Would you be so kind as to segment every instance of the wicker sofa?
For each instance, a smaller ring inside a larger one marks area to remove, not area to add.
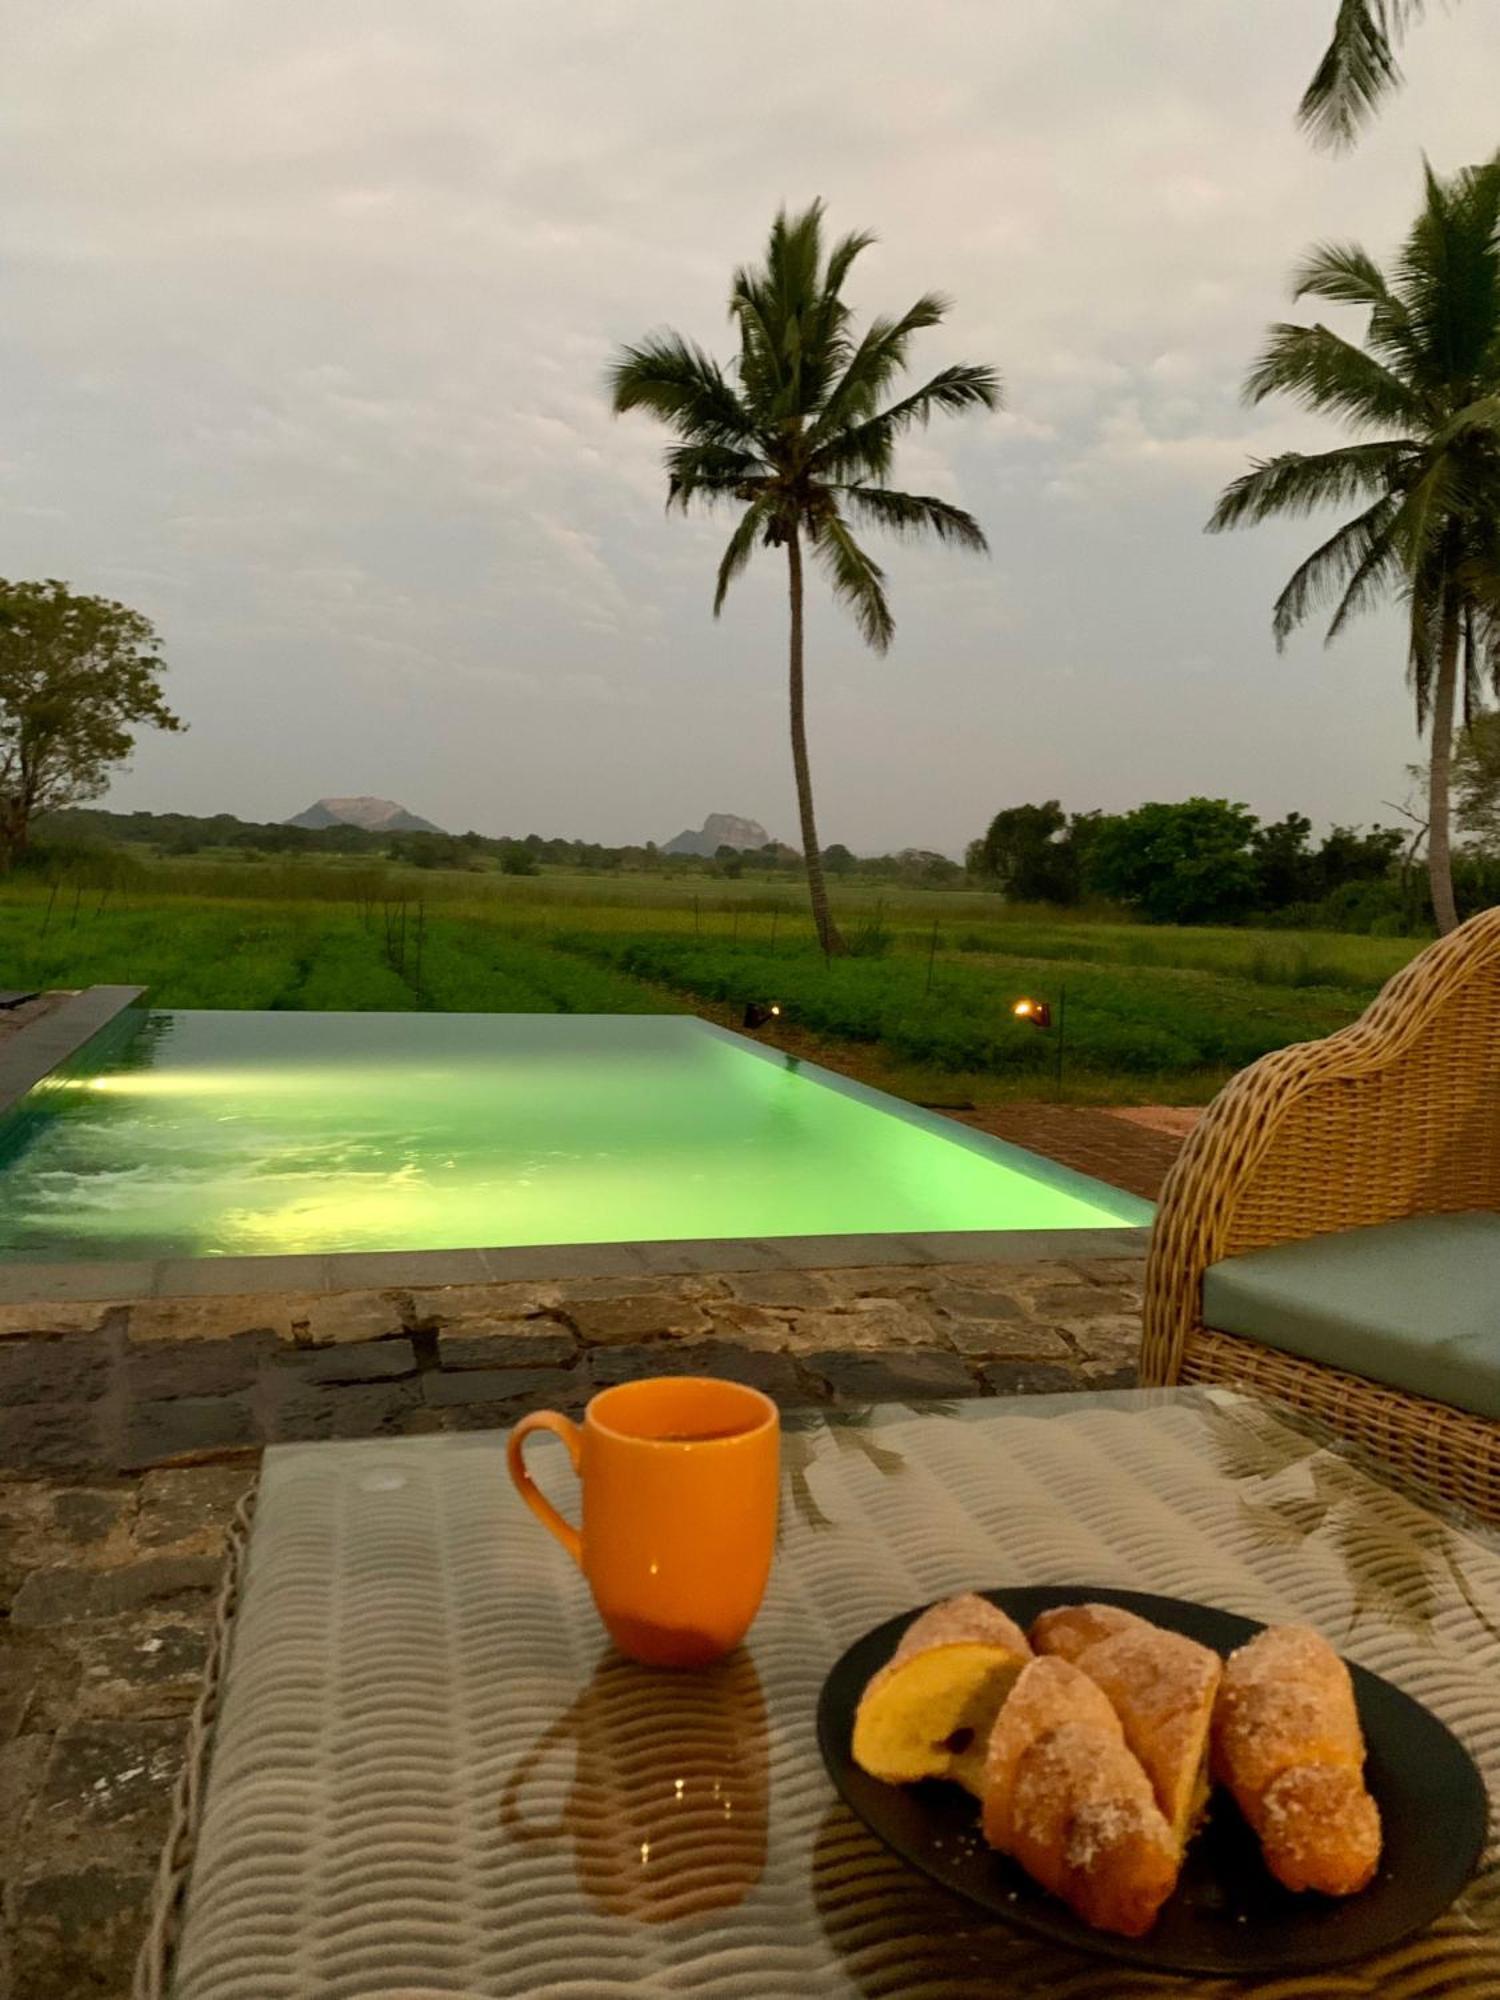
[[[1313,1261],[1328,1249],[1354,1259],[1383,1244],[1387,1274],[1405,1275],[1407,1298],[1386,1314],[1414,1328],[1443,1319],[1445,1286],[1464,1276],[1451,1250],[1429,1259],[1416,1286],[1401,1247],[1413,1236],[1466,1224],[1500,1242],[1500,910],[1489,909],[1428,948],[1391,980],[1358,1022],[1326,1039],[1276,1050],[1230,1080],[1189,1138],[1164,1187],[1148,1262],[1141,1375],[1145,1383],[1214,1382],[1241,1385],[1306,1411],[1365,1446],[1395,1471],[1491,1519],[1500,1519],[1500,1420],[1393,1382],[1356,1337],[1344,1344],[1353,1366],[1340,1367],[1205,1324],[1204,1289],[1225,1296],[1224,1277],[1266,1265],[1251,1253],[1327,1238],[1291,1260]],[[1500,1292],[1478,1309],[1467,1300],[1468,1334],[1458,1342],[1500,1381]],[[1449,1218],[1395,1232],[1378,1228],[1405,1218]]]

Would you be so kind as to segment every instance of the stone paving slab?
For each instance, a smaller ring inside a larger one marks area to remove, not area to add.
[[[127,1994],[184,1739],[207,1651],[213,1595],[221,1569],[227,1524],[255,1468],[247,1464],[148,1472],[132,1479],[36,1480],[0,1484],[0,1895],[0,2000],[123,2000]]]

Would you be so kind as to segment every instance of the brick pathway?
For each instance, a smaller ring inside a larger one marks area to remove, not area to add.
[[[1014,1104],[959,1115],[961,1121],[1154,1202],[1196,1113],[1187,1111],[1170,1120],[1145,1121],[1114,1110],[1066,1105]]]

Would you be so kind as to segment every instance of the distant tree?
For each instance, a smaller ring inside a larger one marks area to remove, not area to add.
[[[1390,874],[1408,838],[1400,829],[1375,826],[1362,833],[1354,828],[1334,826],[1324,839],[1314,858],[1316,874],[1316,894],[1326,896],[1352,884],[1378,881]]]
[[[857,858],[847,846],[841,843],[834,843],[823,851],[823,865],[830,874],[846,875],[854,872],[858,865]]]
[[[340,824],[320,829],[294,829],[306,836],[303,845],[314,851],[339,852],[348,853],[366,851],[379,844],[381,835],[357,826]]]
[[[963,869],[948,856],[932,850],[905,848],[889,859],[889,872],[894,873],[897,880],[907,885],[926,888],[951,886],[962,879]]]
[[[680,441],[665,454],[669,506],[731,504],[743,510],[719,566],[714,615],[757,546],[785,550],[788,565],[790,725],[802,847],[815,927],[825,954],[847,949],[830,911],[815,821],[804,703],[804,544],[817,556],[871,648],[884,653],[895,633],[882,570],[855,539],[850,523],[983,551],[988,544],[973,517],[947,500],[895,491],[889,485],[896,444],[905,432],[938,414],[996,407],[999,378],[987,367],[951,363],[918,388],[881,405],[905,368],[914,335],[941,322],[948,301],[930,293],[894,319],[878,317],[858,336],[842,293],[853,264],[873,238],[851,233],[823,254],[821,201],[797,215],[777,214],[762,265],[735,273],[729,303],[740,351],[728,370],[676,332],[658,333],[622,350],[610,373],[615,411],[644,409],[675,430]]]
[[[1256,901],[1263,910],[1277,910],[1299,902],[1312,900],[1318,892],[1318,863],[1309,846],[1311,819],[1294,811],[1278,822],[1256,826],[1250,838],[1256,877]]]
[[[106,789],[111,770],[129,755],[139,728],[180,731],[186,726],[166,705],[160,684],[165,668],[159,637],[147,617],[108,598],[74,594],[62,581],[0,581],[0,866],[7,869],[25,854],[34,817],[96,797]]]
[[[996,881],[1011,901],[1069,903],[1076,900],[1079,885],[1076,856],[1067,837],[1068,819],[1059,801],[1051,799],[1040,805],[1026,804],[1004,809],[995,815],[981,841],[981,873]]]
[[[1310,843],[1311,821],[1295,811],[1274,824],[1257,826],[1251,836],[1251,850],[1256,869],[1258,906],[1265,911],[1279,911],[1295,905],[1312,904],[1355,887],[1381,881],[1390,875],[1406,838],[1400,830],[1374,827],[1364,831],[1335,825],[1315,849]]]
[[[540,865],[534,852],[524,844],[509,843],[505,846],[500,855],[500,872],[513,877],[532,877],[541,874]]]
[[[1194,798],[1176,804],[1149,802],[1128,813],[1099,821],[1089,855],[1089,886],[1157,922],[1186,924],[1235,920],[1255,904],[1258,877],[1250,843],[1258,821],[1244,806],[1213,799]]]
[[[1336,603],[1327,636],[1333,639],[1355,614],[1393,596],[1406,607],[1408,674],[1415,691],[1418,731],[1430,725],[1428,868],[1434,917],[1444,933],[1457,923],[1450,853],[1449,766],[1457,709],[1469,709],[1483,678],[1500,679],[1500,164],[1500,158],[1442,181],[1427,168],[1424,206],[1388,277],[1358,245],[1315,247],[1295,278],[1295,294],[1369,309],[1363,348],[1320,325],[1276,325],[1245,386],[1251,402],[1282,394],[1355,430],[1359,441],[1314,454],[1290,451],[1259,463],[1225,490],[1208,525],[1214,531],[1355,501],[1363,508],[1297,568],[1275,605],[1273,628],[1279,646],[1320,603]]]
[[[471,852],[459,838],[447,834],[417,830],[397,836],[390,840],[389,852],[393,860],[424,870],[449,869],[472,869],[479,865]]]
[[[1116,816],[1095,809],[1088,812],[1071,814],[1069,821],[1067,839],[1073,855],[1078,881],[1080,895],[1091,893],[1095,890],[1090,875],[1091,859],[1102,829],[1111,824]]]

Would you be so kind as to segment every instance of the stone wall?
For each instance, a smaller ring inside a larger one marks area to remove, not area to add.
[[[0,1469],[26,1474],[96,1470],[122,1472],[253,1451],[269,1442],[509,1425],[523,1410],[549,1404],[576,1412],[595,1389],[648,1373],[698,1371],[750,1382],[786,1405],[961,1397],[1125,1383],[1134,1378],[1142,1261],[1132,1257],[1026,1264],[1004,1263],[503,1284],[0,1308]]]

